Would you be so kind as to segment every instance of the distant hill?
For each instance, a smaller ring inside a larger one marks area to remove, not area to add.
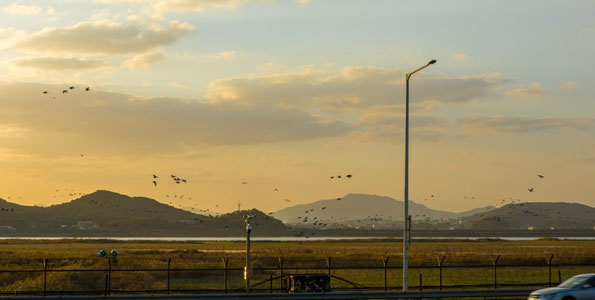
[[[335,199],[320,200],[315,202],[287,207],[276,212],[272,215],[287,224],[305,226],[315,223],[328,224],[333,227],[342,226],[354,227],[357,223],[363,226],[369,223],[374,223],[376,228],[402,226],[404,202],[393,199],[389,197],[364,194],[348,194],[339,200]],[[429,220],[442,220],[465,217],[471,215],[491,210],[496,207],[490,206],[479,208],[469,211],[458,213],[431,209],[422,204],[409,201],[409,209],[414,221]]]
[[[7,236],[25,235],[30,236],[103,236],[235,236],[242,235],[244,231],[243,215],[249,214],[257,216],[252,222],[255,235],[284,235],[287,229],[283,223],[257,210],[242,211],[216,216],[208,216],[197,214],[173,207],[149,198],[141,197],[132,197],[108,191],[100,190],[66,203],[44,207],[19,205],[0,199],[0,235]]]
[[[556,202],[529,202],[523,203],[509,204],[487,212],[472,215],[462,219],[462,229],[479,230],[496,228],[503,230],[533,230],[556,229],[595,229],[595,208],[585,205],[576,203]]]

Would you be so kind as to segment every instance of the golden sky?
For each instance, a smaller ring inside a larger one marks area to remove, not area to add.
[[[5,1],[0,8],[0,108],[0,197],[16,203],[48,205],[72,200],[73,194],[105,189],[136,196],[145,196],[178,206],[224,212],[236,209],[239,200],[243,207],[274,211],[289,205],[339,197],[349,193],[367,193],[403,199],[404,74],[435,58],[439,62],[413,76],[411,83],[411,199],[435,209],[460,211],[498,203],[504,198],[520,201],[564,201],[595,205],[595,106],[591,55],[595,47],[595,23],[589,13],[595,5],[588,1],[544,4],[537,1],[510,4],[492,0],[470,6],[467,1],[420,3],[415,2],[314,0],[310,1],[170,0],[82,1]],[[328,179],[339,174],[353,174],[353,179]],[[175,184],[172,174],[188,180],[187,184]],[[158,175],[158,186],[152,186],[153,174]]]

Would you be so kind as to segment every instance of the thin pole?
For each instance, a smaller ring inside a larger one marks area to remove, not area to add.
[[[251,267],[250,246],[250,235],[252,227],[250,223],[249,224],[249,219],[248,215],[245,219],[246,227],[246,256],[245,277],[245,284],[246,284],[245,288],[246,292],[249,292],[250,288]]]
[[[48,263],[47,258],[44,258],[43,262],[44,268],[43,286],[43,295],[46,296],[47,294],[47,277]]]
[[[224,270],[224,292],[227,293],[228,289],[228,266],[229,258],[227,257],[225,258],[223,258]]]
[[[168,258],[167,261],[167,294],[170,294],[170,276],[171,262],[171,258]]]
[[[404,221],[403,244],[403,291],[407,291],[408,287],[408,239],[409,241],[408,232],[408,207],[409,185],[409,77],[411,77],[407,73],[406,78],[406,110],[405,133],[405,172],[404,195]]]
[[[406,103],[405,138],[405,173],[404,196],[404,210],[403,255],[403,291],[407,291],[408,287],[408,253],[409,235],[410,235],[408,222],[409,218],[408,208],[409,194],[409,78],[415,73],[437,62],[435,60],[431,60],[431,61],[409,73],[406,74]]]

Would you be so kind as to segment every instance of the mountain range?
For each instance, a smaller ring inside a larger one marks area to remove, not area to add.
[[[255,235],[282,235],[286,233],[286,226],[281,222],[257,210],[238,211],[217,216],[208,216],[197,214],[168,205],[149,198],[141,197],[132,197],[108,191],[100,190],[66,203],[44,207],[19,205],[0,199],[0,235],[9,235],[44,236],[48,235],[69,236],[223,236],[244,235],[244,225],[243,215],[255,215],[253,223]]]
[[[311,223],[303,220],[316,220],[325,223],[329,223],[335,226],[342,225],[352,225],[359,222],[361,224],[376,223],[375,228],[387,228],[394,227],[396,223],[401,227],[404,213],[404,202],[393,199],[389,197],[364,194],[349,194],[341,198],[330,199],[322,200],[311,203],[292,206],[279,210],[272,215],[286,224],[304,226]],[[409,213],[412,217],[414,221],[429,220],[437,220],[456,219],[493,210],[495,206],[486,206],[467,211],[459,212],[453,212],[431,209],[424,205],[409,200]]]
[[[329,199],[289,207],[268,215],[256,209],[238,211],[214,216],[198,214],[171,206],[146,197],[133,197],[109,191],[100,190],[68,202],[47,207],[19,205],[0,199],[0,236],[57,236],[61,237],[160,236],[224,237],[245,235],[244,215],[253,215],[253,236],[303,236],[305,231],[310,235],[373,235],[402,228],[403,202],[386,197],[362,194],[350,194],[338,199]],[[489,206],[459,213],[431,209],[422,204],[410,202],[410,214],[413,219],[413,230],[438,231],[452,230],[467,231],[570,230],[580,230],[595,235],[595,208],[586,205],[562,202],[554,203],[548,202],[514,203],[497,208]]]

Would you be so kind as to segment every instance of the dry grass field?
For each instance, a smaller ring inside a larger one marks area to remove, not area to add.
[[[111,267],[110,290],[117,292],[139,290],[155,291],[167,289],[167,260],[171,259],[170,290],[220,290],[224,288],[223,258],[228,258],[228,289],[240,289],[244,287],[241,269],[244,263],[244,242],[166,242],[140,241],[128,242],[109,240],[4,240],[0,242],[0,291],[6,294],[42,292],[44,285],[44,272],[23,272],[29,270],[44,270],[43,260],[47,259],[46,289],[51,292],[84,291],[104,291],[108,259],[97,257],[98,249],[118,249],[119,255]],[[493,262],[499,256],[497,264],[497,282],[499,286],[539,286],[549,282],[549,274],[546,257],[553,255],[552,266],[552,283],[578,273],[595,272],[595,241],[582,241],[543,239],[534,241],[470,240],[427,240],[415,241],[410,247],[410,287],[418,288],[421,273],[423,288],[437,288],[440,280],[438,264],[438,257],[444,257],[443,282],[444,288],[456,286],[491,286],[494,282]],[[384,287],[384,275],[383,260],[388,257],[387,282],[389,287],[397,287],[401,284],[402,242],[395,240],[368,240],[344,241],[275,242],[252,242],[253,267],[257,269],[253,283],[280,275],[279,258],[284,257],[283,268],[284,274],[299,273],[328,273],[328,258],[331,257],[331,274],[357,283],[359,287]],[[333,289],[350,288],[354,287],[338,279],[332,279]],[[280,281],[275,280],[272,288],[280,288]],[[258,287],[269,288],[269,282]],[[161,269],[154,271],[146,271],[142,269]]]

